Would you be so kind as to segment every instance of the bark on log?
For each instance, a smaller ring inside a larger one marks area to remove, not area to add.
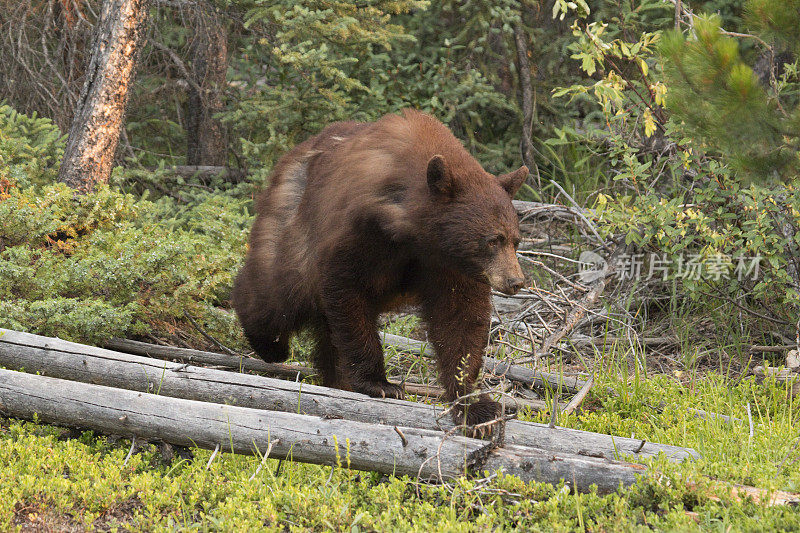
[[[44,422],[91,429],[107,433],[161,440],[178,445],[224,450],[242,454],[261,454],[272,443],[272,457],[319,464],[340,464],[356,469],[395,475],[407,475],[435,481],[450,479],[466,474],[502,470],[523,480],[557,483],[562,480],[579,491],[588,491],[593,484],[604,494],[635,483],[637,475],[646,475],[648,469],[641,465],[556,453],[545,450],[511,445],[493,450],[488,442],[424,429],[381,425],[186,400],[5,370],[0,370],[0,409],[8,416],[27,419],[37,418]]]
[[[300,377],[308,377],[316,374],[315,370],[310,367],[296,364],[268,363],[260,359],[242,356],[238,357],[230,355],[178,347],[165,346],[119,338],[113,338],[105,342],[105,347],[111,350],[165,360],[178,360],[189,363],[207,365],[233,369],[237,369],[242,372],[256,372],[296,380]]]
[[[360,394],[301,383],[172,363],[36,335],[0,329],[0,366],[45,374],[54,377],[214,403],[231,403],[239,406],[329,417],[345,417],[356,421],[422,428],[435,428],[438,411],[434,406],[398,400],[370,398]],[[506,443],[533,446],[561,453],[613,459],[628,456],[643,458],[657,455],[662,452],[673,461],[699,456],[694,450],[631,439],[562,428],[550,428],[546,425],[512,420],[506,423]],[[448,416],[440,421],[442,429],[448,430],[454,427]]]
[[[111,172],[124,114],[147,13],[148,0],[107,0],[103,3],[99,21],[96,26],[90,63],[69,134],[58,179],[66,184],[83,192],[91,191],[97,183],[107,182]]]

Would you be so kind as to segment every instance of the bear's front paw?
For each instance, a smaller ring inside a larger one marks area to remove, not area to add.
[[[460,406],[453,411],[453,419],[456,424],[460,426],[467,425],[467,435],[473,437],[481,438],[491,435],[502,421],[502,408],[501,404],[492,400],[486,395],[481,395],[478,401],[462,407]]]
[[[361,382],[353,385],[354,390],[372,397],[381,398],[404,399],[404,390],[402,386],[390,383],[387,381],[371,381],[369,382]]]

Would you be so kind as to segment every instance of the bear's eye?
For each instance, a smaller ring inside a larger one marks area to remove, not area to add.
[[[502,245],[505,240],[504,236],[500,234],[489,237],[487,240],[487,244],[491,247],[497,247]]]
[[[513,243],[514,245],[514,249],[516,249],[518,248],[520,244],[520,240],[519,238],[515,238]]]

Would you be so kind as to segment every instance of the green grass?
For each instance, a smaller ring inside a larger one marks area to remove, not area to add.
[[[416,530],[439,531],[522,529],[548,531],[591,529],[595,531],[646,530],[800,530],[800,511],[790,507],[765,507],[751,502],[715,501],[706,476],[727,482],[800,492],[800,437],[798,409],[781,384],[748,380],[734,383],[717,376],[695,376],[684,385],[664,376],[647,379],[615,372],[600,377],[584,413],[560,418],[560,425],[694,447],[704,458],[681,465],[672,465],[659,458],[650,464],[657,474],[632,488],[609,496],[570,494],[562,487],[522,483],[515,478],[496,476],[489,480],[461,480],[449,486],[421,485],[412,480],[328,467],[285,462],[276,473],[277,461],[272,460],[251,480],[259,459],[220,453],[206,471],[210,451],[195,450],[195,459],[164,461],[153,445],[124,462],[131,442],[114,442],[86,431],[79,439],[60,439],[61,429],[30,423],[5,420],[0,427],[0,530],[11,530],[24,525],[55,529],[120,529],[140,531],[277,530]],[[691,407],[742,418],[742,424],[696,418],[685,409]],[[754,435],[750,440],[746,406],[749,402],[753,416]],[[533,418],[549,421],[546,411]]]

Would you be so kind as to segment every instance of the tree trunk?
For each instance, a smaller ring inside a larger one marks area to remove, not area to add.
[[[222,97],[226,82],[227,64],[227,46],[225,29],[211,6],[200,6],[196,11],[196,35],[190,47],[190,53],[194,83],[190,83],[187,107],[187,166],[225,166],[227,162],[227,137],[224,125],[213,116],[223,110],[223,101]]]
[[[95,30],[92,51],[86,78],[70,130],[62,164],[59,173],[59,180],[83,192],[90,192],[96,184],[107,182],[111,172],[137,56],[147,15],[148,0],[106,0],[103,4],[101,14]]]
[[[521,142],[521,153],[524,164],[532,171],[531,175],[539,173],[535,171],[535,164],[533,154],[532,132],[533,120],[533,101],[530,66],[528,58],[528,51],[527,38],[521,21],[515,24],[514,29],[514,34],[517,52],[521,101],[523,114]],[[538,184],[540,189],[542,184]]]

